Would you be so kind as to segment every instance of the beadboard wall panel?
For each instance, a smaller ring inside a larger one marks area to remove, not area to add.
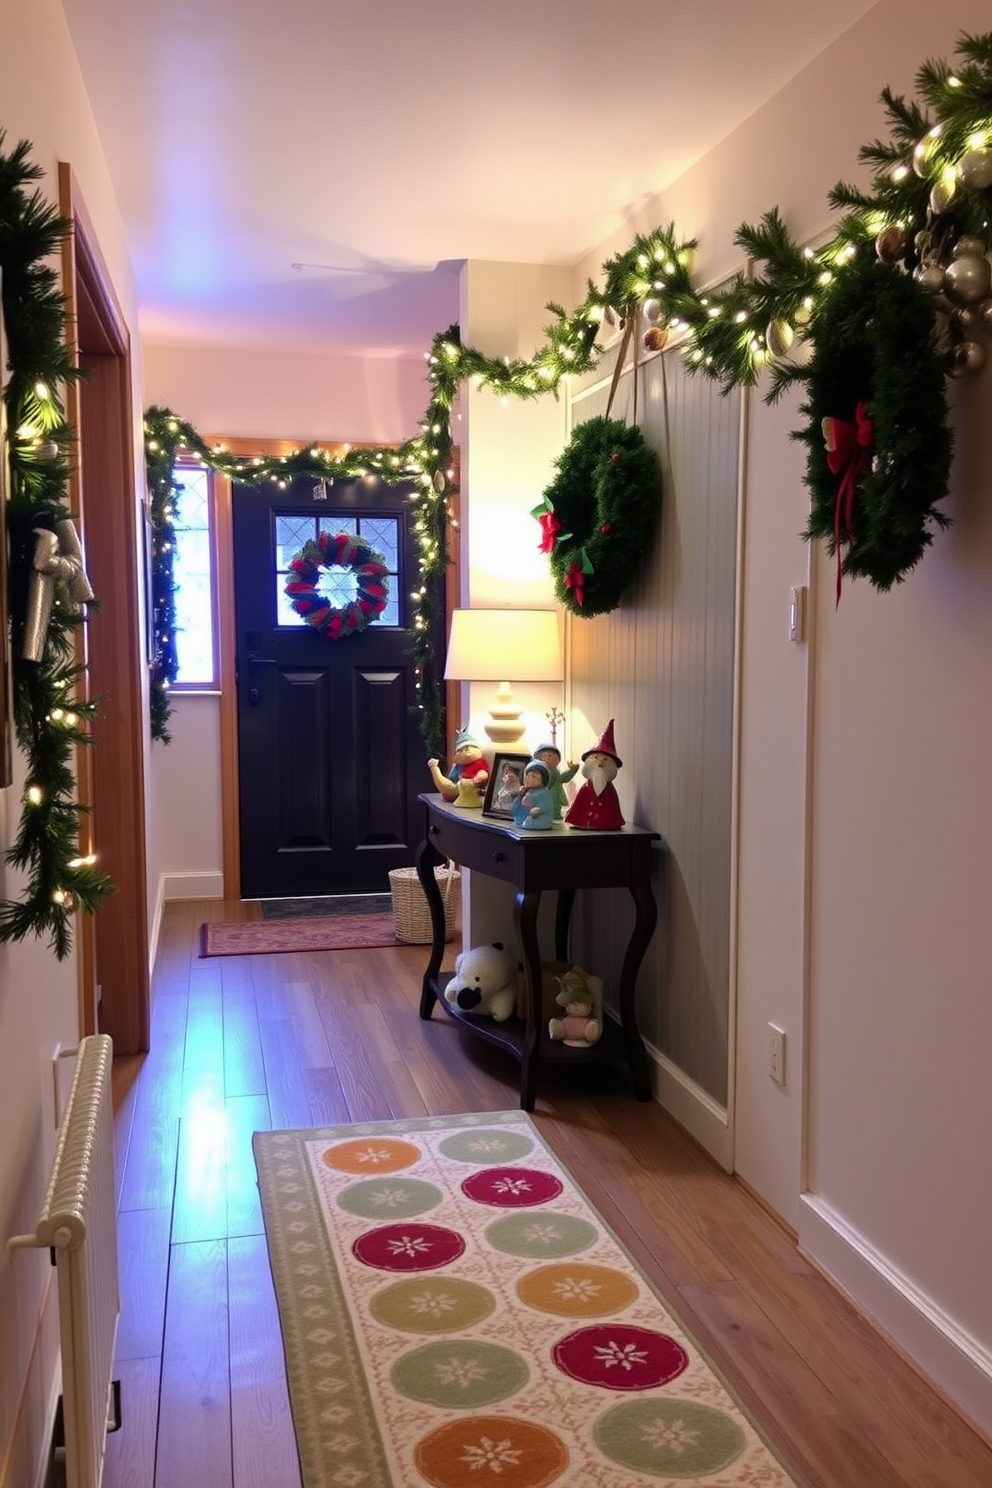
[[[639,978],[638,1011],[641,1029],[648,1042],[720,1107],[727,1106],[731,1004],[734,724],[741,396],[722,397],[710,381],[687,375],[678,352],[667,352],[640,365],[636,416],[648,445],[659,455],[662,509],[653,547],[619,610],[592,620],[569,618],[570,673],[568,750],[575,757],[615,717],[616,746],[624,762],[617,784],[629,818],[661,832],[669,851],[659,854],[655,885],[660,921]],[[617,892],[588,918],[582,945],[587,964],[615,987],[633,915],[627,896]],[[572,426],[607,410],[609,374],[602,380],[572,393]],[[611,416],[634,421],[633,374],[628,368],[618,385]]]

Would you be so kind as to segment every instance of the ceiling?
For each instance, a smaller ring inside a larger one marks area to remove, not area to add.
[[[112,178],[137,279],[141,335],[150,342],[319,349],[343,354],[418,355],[458,316],[458,270],[464,259],[573,264],[730,132],[866,11],[875,0],[836,0],[816,6],[784,0],[506,0],[491,9],[465,0],[381,0],[365,5],[303,0],[62,0]]]

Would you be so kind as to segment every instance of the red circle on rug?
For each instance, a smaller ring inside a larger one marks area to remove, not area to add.
[[[563,1183],[554,1175],[536,1170],[519,1167],[505,1166],[482,1169],[466,1178],[461,1185],[466,1196],[476,1202],[498,1207],[521,1208],[545,1203],[558,1196],[563,1190]]]
[[[561,1371],[579,1382],[620,1391],[635,1391],[653,1388],[667,1383],[682,1373],[688,1365],[688,1354],[670,1335],[633,1325],[607,1323],[579,1329],[559,1341],[552,1350],[553,1360]]]
[[[366,1266],[385,1271],[410,1272],[434,1270],[458,1258],[465,1250],[465,1241],[459,1233],[444,1227],[415,1223],[400,1223],[368,1231],[353,1243],[353,1254]]]

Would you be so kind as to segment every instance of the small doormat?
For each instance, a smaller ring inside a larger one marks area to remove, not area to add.
[[[264,920],[276,920],[379,913],[388,912],[391,908],[391,893],[376,894],[359,894],[296,898],[264,899],[259,902]]]
[[[400,945],[392,913],[369,913],[242,923],[212,923],[200,925],[200,957],[210,957],[369,948]]]
[[[796,1484],[730,1391],[522,1113],[498,1112],[291,1131],[255,1132],[253,1142],[266,1235],[282,1330],[290,1396],[305,1488],[414,1488],[636,1488],[687,1483],[699,1488],[793,1488]]]

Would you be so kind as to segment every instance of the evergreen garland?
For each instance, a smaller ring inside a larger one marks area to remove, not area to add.
[[[72,516],[66,502],[72,432],[66,422],[60,388],[80,374],[70,363],[65,334],[66,306],[51,260],[72,227],[32,186],[43,173],[30,159],[31,144],[23,140],[8,154],[3,153],[4,134],[0,130],[0,268],[10,376],[4,393],[10,482],[6,511],[15,737],[25,760],[26,784],[19,827],[5,860],[27,876],[21,900],[0,902],[0,942],[20,941],[29,935],[46,936],[59,961],[71,950],[72,915],[77,907],[92,913],[113,890],[112,883],[80,845],[82,807],[77,800],[73,760],[76,747],[91,743],[89,730],[98,705],[85,697],[84,671],[75,661],[75,632],[82,618],[65,592],[55,594],[43,655],[37,663],[24,660],[20,648],[34,545],[32,530],[39,512],[57,521]]]
[[[656,456],[645,444],[639,429],[607,417],[594,417],[579,425],[555,465],[556,474],[534,512],[546,536],[541,548],[549,553],[557,598],[573,613],[586,619],[615,609],[642,564],[649,547],[660,506],[661,482]]]

